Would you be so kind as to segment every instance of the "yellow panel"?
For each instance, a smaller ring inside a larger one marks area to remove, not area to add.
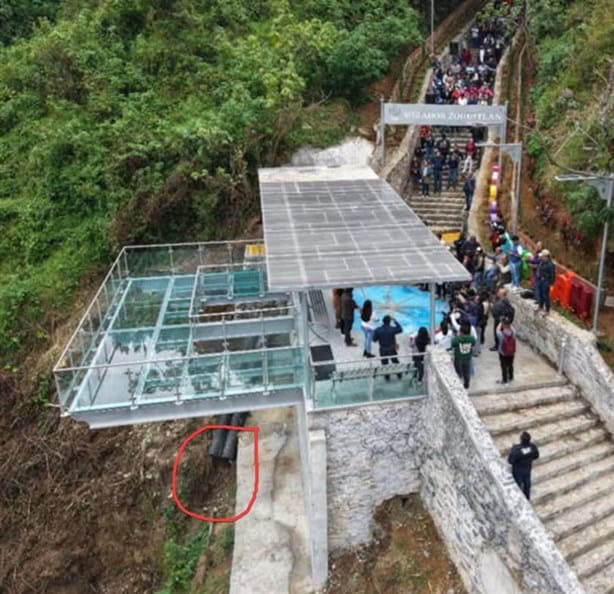
[[[460,238],[460,232],[448,232],[446,233],[442,233],[442,240],[445,242],[450,244],[455,242],[456,241]]]
[[[245,251],[245,258],[259,258],[265,256],[265,247],[264,243],[259,243],[257,244],[247,244]]]

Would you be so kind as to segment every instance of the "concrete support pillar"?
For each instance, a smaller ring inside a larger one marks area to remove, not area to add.
[[[311,553],[312,579],[314,589],[319,590],[325,586],[328,575],[328,534],[327,515],[328,511],[327,500],[327,467],[326,436],[324,430],[310,430],[309,435],[311,469],[311,492],[309,516],[309,525]]]

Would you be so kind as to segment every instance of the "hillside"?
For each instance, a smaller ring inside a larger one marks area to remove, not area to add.
[[[96,432],[58,416],[50,370],[117,248],[126,242],[183,241],[237,237],[258,208],[255,180],[257,166],[282,163],[293,149],[304,144],[326,146],[339,140],[354,124],[354,107],[367,99],[368,85],[385,74],[394,59],[421,41],[421,18],[415,10],[390,0],[351,2],[264,0],[216,2],[205,0],[9,0],[0,6],[0,318],[0,499],[4,502],[0,514],[0,591],[60,593],[107,592],[224,592],[233,530],[204,531],[181,515],[169,498],[170,472],[179,442],[203,420]],[[194,504],[228,516],[233,506],[234,468],[213,466],[203,455],[187,462],[186,495]]]
[[[411,7],[388,0],[351,3],[317,1],[247,0],[219,3],[196,0],[66,2],[56,7],[54,2],[35,3],[39,13],[56,19],[21,26],[2,28],[14,32],[12,40],[0,53],[0,276],[0,358],[45,341],[50,316],[71,304],[72,292],[84,274],[109,261],[110,254],[123,243],[203,239],[234,236],[257,207],[253,183],[256,166],[277,163],[283,154],[304,142],[323,146],[339,139],[350,127],[350,105],[362,101],[368,83],[382,76],[401,47],[419,41],[418,15]]]
[[[526,72],[531,88],[523,111],[531,128],[525,128],[525,140],[532,167],[531,199],[523,214],[523,227],[537,238],[545,238],[556,245],[557,258],[596,282],[598,239],[601,235],[604,219],[614,217],[614,209],[607,211],[605,204],[589,186],[580,184],[558,184],[553,176],[572,170],[589,173],[613,172],[614,168],[614,17],[611,0],[536,0],[530,4],[528,27],[528,44],[531,66]],[[614,276],[614,268],[609,258],[610,287]]]

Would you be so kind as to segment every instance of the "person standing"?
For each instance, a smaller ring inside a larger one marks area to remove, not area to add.
[[[453,338],[451,343],[454,354],[454,363],[455,369],[458,375],[463,381],[464,389],[469,389],[470,383],[471,367],[473,346],[477,343],[475,339],[471,334],[471,329],[469,323],[461,323],[459,330],[459,334]]]
[[[555,280],[555,269],[549,250],[543,249],[540,254],[540,260],[536,270],[536,293],[539,309],[544,311],[547,316],[550,311],[550,289]]]
[[[343,329],[341,315],[341,299],[344,290],[341,288],[334,288],[332,294],[332,300],[334,312],[335,312],[336,328],[340,330],[343,335]]]
[[[512,447],[508,457],[508,462],[512,467],[512,474],[515,481],[521,489],[528,501],[530,498],[532,462],[539,458],[539,451],[536,445],[531,442],[531,437],[529,433],[525,431],[520,435],[520,443],[516,444]]]
[[[519,287],[520,283],[522,264],[522,258],[524,250],[517,235],[511,236],[512,242],[512,247],[509,254],[509,258],[511,266],[512,280],[512,288],[515,289]]]
[[[478,322],[479,336],[480,345],[483,345],[485,341],[485,332],[490,312],[490,303],[488,291],[483,291],[479,296]]]
[[[492,308],[492,315],[494,323],[494,337],[495,345],[489,350],[494,351],[499,351],[499,339],[497,333],[497,329],[504,316],[511,322],[513,322],[515,312],[513,307],[507,298],[507,291],[501,287],[497,293],[497,299]]]
[[[537,241],[535,247],[531,256],[528,260],[528,264],[530,272],[530,286],[534,289],[535,293],[535,299],[537,302],[536,287],[536,273],[540,260],[540,256],[543,246],[541,241]]]
[[[351,331],[354,319],[354,311],[359,308],[353,298],[353,289],[348,288],[344,290],[340,300],[341,304],[341,309],[342,331],[344,335],[346,346],[358,346],[353,340],[351,336]]]
[[[417,189],[419,184],[420,178],[420,162],[417,156],[414,156],[411,161],[410,166],[410,170],[409,168],[411,178],[413,183],[414,189]]]
[[[426,158],[422,162],[420,169],[420,174],[421,190],[422,196],[429,196],[429,178],[431,170],[429,162]]]
[[[473,196],[475,189],[475,179],[472,172],[469,172],[463,186],[464,195],[465,195],[466,210],[469,211],[471,207]]]
[[[413,361],[415,369],[415,378],[421,385],[424,375],[424,359],[427,347],[432,342],[426,327],[420,327],[416,335],[411,337],[410,344],[414,353],[413,357]]]
[[[481,292],[484,282],[485,256],[481,246],[478,246],[475,253],[473,257],[474,264],[473,269],[473,284],[476,291]]]
[[[434,343],[440,346],[447,351],[451,350],[451,343],[453,338],[453,334],[446,319],[443,319],[438,330],[436,331],[434,339]]]
[[[433,180],[434,186],[434,193],[441,193],[442,189],[442,175],[444,160],[439,150],[437,150],[434,157],[432,161]]]
[[[388,365],[389,358],[393,363],[398,364],[396,340],[396,335],[402,333],[402,328],[398,322],[389,315],[385,315],[382,321],[382,325],[375,330],[373,337],[373,341],[379,343],[379,348],[382,365]],[[390,375],[385,375],[386,382],[390,380]],[[398,374],[399,379],[403,378],[401,373]]]
[[[516,333],[509,318],[503,317],[497,328],[497,336],[499,344],[499,351],[498,349],[501,370],[502,374],[502,379],[497,381],[497,383],[504,384],[512,383],[514,379],[514,361],[516,350]]]
[[[448,162],[448,183],[447,188],[450,189],[451,188],[456,189],[458,176],[459,160],[458,154],[454,151],[449,155]]]
[[[377,318],[373,309],[372,302],[371,300],[366,300],[361,310],[361,328],[364,334],[364,345],[363,356],[369,358],[375,357],[371,352],[372,348],[372,341],[376,326]]]

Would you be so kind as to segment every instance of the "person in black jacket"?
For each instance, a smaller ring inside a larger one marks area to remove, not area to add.
[[[531,442],[531,437],[529,433],[525,431],[520,436],[520,443],[513,446],[508,457],[508,462],[512,467],[512,473],[515,480],[518,485],[522,490],[527,499],[530,499],[531,477],[532,462],[539,458],[539,452],[537,446]]]
[[[382,321],[382,325],[375,330],[373,338],[373,342],[379,343],[379,348],[381,360],[383,365],[387,365],[389,359],[394,363],[398,364],[396,341],[396,335],[402,332],[402,328],[398,322],[389,315],[385,315]],[[389,382],[390,376],[386,374],[385,379]],[[403,374],[398,374],[400,380]],[[395,325],[391,326],[391,321]]]
[[[535,286],[537,299],[540,311],[542,308],[547,315],[550,310],[550,289],[555,281],[555,267],[551,259],[550,251],[543,249],[540,253],[540,258],[536,270],[536,275]]]
[[[344,291],[340,298],[341,321],[342,329],[345,339],[346,346],[358,346],[353,340],[351,334],[354,318],[354,311],[359,308],[353,298],[353,289],[349,288],[344,290]]]

